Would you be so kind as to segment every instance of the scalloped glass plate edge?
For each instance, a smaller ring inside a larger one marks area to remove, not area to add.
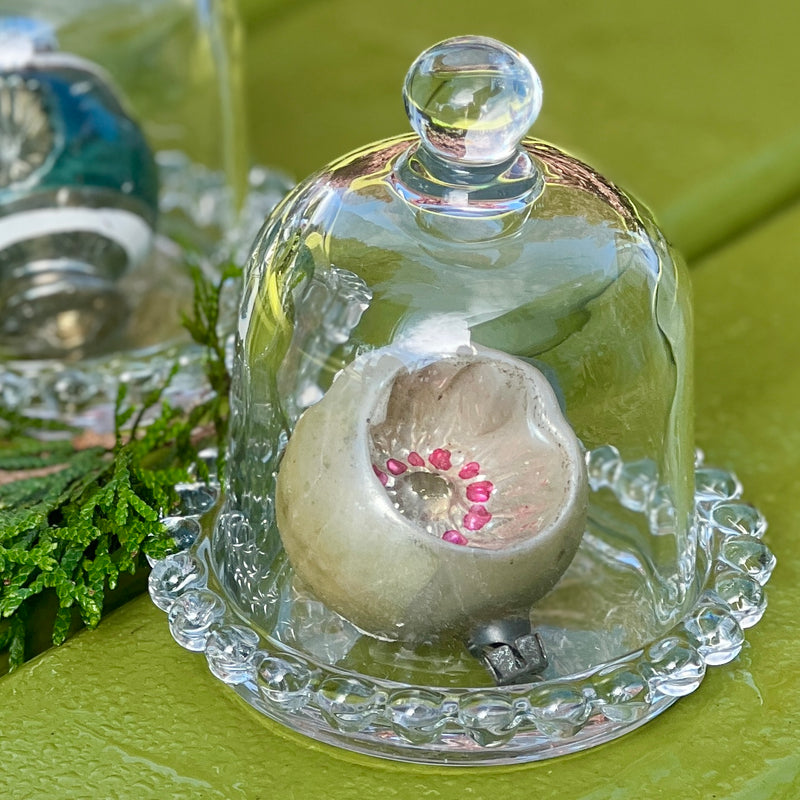
[[[741,500],[742,485],[732,473],[703,465],[701,453],[697,458],[695,508],[701,536],[716,541],[704,591],[679,624],[642,649],[583,675],[535,684],[479,689],[436,689],[381,680],[306,661],[302,657],[272,650],[260,635],[246,625],[218,591],[205,554],[209,526],[219,510],[220,490],[213,473],[217,451],[209,449],[201,454],[213,474],[209,482],[178,485],[181,507],[163,519],[175,538],[177,551],[152,565],[149,588],[152,601],[167,614],[171,634],[184,648],[205,654],[210,671],[259,712],[297,732],[324,743],[371,756],[436,765],[498,765],[538,761],[591,748],[635,730],[699,687],[708,666],[723,665],[737,657],[744,643],[744,630],[758,623],[766,608],[765,586],[775,566],[775,557],[761,541],[767,522],[755,508]],[[610,447],[588,453],[588,461],[618,457]]]

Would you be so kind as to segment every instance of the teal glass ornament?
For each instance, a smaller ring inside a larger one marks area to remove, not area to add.
[[[107,345],[128,315],[126,299],[116,284],[121,275],[136,267],[150,252],[158,207],[157,164],[141,129],[127,111],[109,76],[93,62],[58,50],[56,38],[47,24],[20,17],[1,17],[0,22],[0,347],[20,357],[58,356]]]

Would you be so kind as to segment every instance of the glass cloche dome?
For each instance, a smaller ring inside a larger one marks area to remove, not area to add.
[[[541,85],[527,59],[487,38],[464,37],[436,46],[417,59],[405,82],[404,101],[415,132],[350,154],[299,186],[263,230],[248,268],[236,360],[229,502],[251,525],[261,564],[277,577],[275,559],[289,558],[273,591],[307,593],[381,643],[382,651],[477,634],[474,627],[530,614],[554,671],[566,649],[571,673],[635,649],[675,621],[696,596],[692,517],[693,457],[689,294],[686,276],[646,211],[588,166],[547,144],[523,139],[541,106]],[[254,588],[236,581],[237,557],[224,536],[220,540],[222,570],[250,603]],[[589,493],[584,451],[589,453],[593,482],[620,471],[615,485]],[[299,633],[290,614],[275,631],[294,640]],[[641,502],[649,483],[658,484],[657,507]]]
[[[234,362],[231,429],[224,503],[204,550],[158,565],[151,585],[179,643],[205,651],[212,670],[263,712],[315,737],[372,754],[439,763],[483,763],[542,758],[604,741],[642,723],[700,684],[706,663],[724,663],[741,649],[741,625],[753,624],[764,610],[760,588],[773,564],[753,536],[748,554],[722,558],[709,509],[738,498],[738,483],[725,473],[695,465],[692,422],[692,335],[688,276],[645,208],[586,164],[551,145],[525,137],[542,104],[540,79],[526,58],[495,39],[469,36],[438,43],[415,60],[405,81],[404,100],[413,131],[348,154],[297,186],[264,225],[247,268]],[[762,566],[757,576],[743,564],[749,558]]]

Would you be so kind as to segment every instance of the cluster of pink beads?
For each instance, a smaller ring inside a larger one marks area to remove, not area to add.
[[[494,490],[494,485],[488,479],[467,484],[465,491],[466,498],[471,504],[463,519],[463,527],[469,531],[479,531],[492,519],[492,515],[485,506]],[[408,465],[402,461],[394,458],[389,458],[386,463],[386,473],[373,463],[373,469],[381,484],[387,486],[389,479],[388,473],[394,476],[400,476],[408,470]],[[437,471],[446,472],[452,469],[452,454],[448,449],[437,448],[428,456],[428,463]],[[468,481],[478,476],[481,470],[479,462],[471,461],[464,464],[458,472],[458,476],[461,480]],[[441,538],[452,544],[465,545],[470,542],[459,530],[451,529],[444,532]],[[407,458],[408,464],[417,468],[425,467],[426,461],[417,451],[411,451]]]

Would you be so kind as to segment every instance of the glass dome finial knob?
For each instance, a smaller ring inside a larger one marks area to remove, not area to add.
[[[461,36],[440,42],[422,53],[412,65],[406,77],[403,94],[407,113],[413,128],[421,138],[425,148],[446,161],[469,165],[499,164],[511,158],[538,115],[542,102],[542,86],[538,75],[526,57],[499,41],[482,36]]]

